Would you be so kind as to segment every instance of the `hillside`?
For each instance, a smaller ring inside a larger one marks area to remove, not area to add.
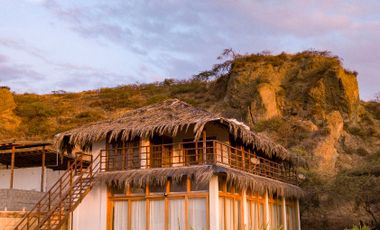
[[[339,58],[326,52],[305,51],[297,54],[281,54],[277,55],[263,54],[241,55],[225,52],[227,59],[223,62],[187,81],[177,81],[169,79],[159,83],[123,86],[76,93],[58,92],[46,95],[24,94],[13,94],[5,88],[0,89],[1,127],[0,138],[51,139],[57,133],[93,121],[118,116],[128,110],[157,102],[169,98],[178,98],[201,108],[246,122],[255,131],[265,133],[295,153],[309,160],[309,169],[301,169],[306,178],[302,185],[307,193],[302,205],[302,220],[304,229],[342,229],[360,221],[373,222],[380,221],[380,143],[380,102],[360,102],[356,73],[344,69]]]

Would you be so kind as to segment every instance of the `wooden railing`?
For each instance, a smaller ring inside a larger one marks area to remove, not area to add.
[[[99,171],[100,167],[99,157],[93,159],[92,155],[80,153],[75,161],[35,206],[34,208],[27,213],[15,228],[15,230],[28,229],[58,229],[67,219],[69,215],[79,204],[84,197],[90,190],[94,182],[94,178]]]
[[[247,172],[253,174],[293,184],[297,184],[297,177],[295,169],[259,156],[249,150],[242,148],[236,148],[219,141],[214,140],[202,142],[186,142],[147,146],[116,148],[105,150],[101,150],[100,157],[101,171],[112,171],[138,169],[159,168],[187,166],[194,165],[210,164],[221,165]]]

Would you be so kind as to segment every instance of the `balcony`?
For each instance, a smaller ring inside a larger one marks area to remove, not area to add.
[[[101,171],[115,171],[140,169],[179,167],[197,165],[216,165],[239,170],[252,174],[292,184],[297,184],[297,175],[295,169],[259,156],[247,149],[234,147],[222,142],[214,140],[209,141],[172,143],[168,144],[143,146],[126,146],[122,148],[112,148],[105,150],[101,150],[100,155],[100,159]]]

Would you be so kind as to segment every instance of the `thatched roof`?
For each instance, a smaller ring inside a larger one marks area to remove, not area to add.
[[[187,130],[192,126],[195,138],[198,140],[206,124],[210,122],[217,122],[228,127],[229,132],[237,139],[241,139],[245,145],[252,145],[263,152],[269,157],[275,156],[283,160],[293,161],[292,157],[285,148],[280,145],[274,143],[265,136],[250,131],[249,127],[242,123],[234,119],[229,119],[192,106],[184,102],[177,99],[171,99],[163,102],[147,106],[126,112],[123,116],[117,119],[101,121],[89,124],[61,133],[57,135],[57,141],[58,147],[62,150],[66,149],[68,146],[79,145],[83,148],[99,141],[109,138],[109,140],[121,139],[128,140],[137,136],[142,137],[148,137],[157,134],[161,135],[166,134],[170,134],[174,136],[181,130]]]
[[[124,171],[104,172],[100,173],[97,177],[98,182],[102,183],[122,185],[125,184],[131,185],[135,187],[143,187],[147,184],[151,184],[163,186],[170,177],[174,182],[179,182],[186,176],[192,178],[196,185],[207,185],[213,175],[225,176],[227,183],[234,185],[239,189],[249,189],[250,191],[262,193],[267,191],[271,194],[275,194],[283,196],[301,198],[304,194],[303,190],[297,186],[271,179],[247,173],[230,168],[214,165],[200,165],[196,166],[167,168],[140,169]]]

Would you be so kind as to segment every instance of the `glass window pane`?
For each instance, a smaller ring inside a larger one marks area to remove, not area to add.
[[[146,207],[145,200],[141,200],[143,201],[133,201],[131,202],[132,206],[131,213],[131,229],[134,230],[146,230]]]
[[[171,199],[173,200],[169,200],[169,229],[172,230],[184,229],[185,225],[184,205],[184,200],[182,199]]]
[[[258,230],[258,221],[257,208],[257,204],[256,202],[252,200],[253,201],[248,201],[249,212],[248,216],[249,220],[248,221],[249,225],[249,229],[252,230]]]
[[[220,224],[220,230],[224,230],[224,211],[225,213],[224,207],[225,207],[224,203],[224,199],[223,197],[219,197],[219,209],[220,221],[219,226]]]
[[[235,225],[234,229],[241,229],[241,224],[240,219],[241,215],[240,210],[241,212],[240,205],[240,200],[234,200],[234,227]]]
[[[188,216],[189,214],[188,222],[189,220],[189,229],[204,230],[207,228],[207,224],[206,203],[206,199],[204,198],[192,198],[194,199],[189,199]]]
[[[165,201],[163,200],[150,200],[150,229],[155,230],[164,230],[165,228],[165,211],[164,213],[165,207]]]
[[[232,229],[230,230],[234,229],[233,220],[234,217],[233,212],[234,207],[233,206],[234,203],[232,199],[226,198],[225,199],[225,222],[226,224],[225,229],[227,230]]]
[[[128,229],[128,201],[116,201],[118,202],[114,202],[113,217],[113,230],[121,230]]]
[[[289,200],[289,204],[288,201],[286,206],[287,216],[287,229],[290,230],[296,230],[298,227],[298,217],[295,203],[290,201]]]
[[[264,205],[261,202],[259,205],[259,210],[258,208],[259,214],[258,212],[259,217],[258,226],[259,224],[259,229],[265,229],[266,226],[265,221]]]

